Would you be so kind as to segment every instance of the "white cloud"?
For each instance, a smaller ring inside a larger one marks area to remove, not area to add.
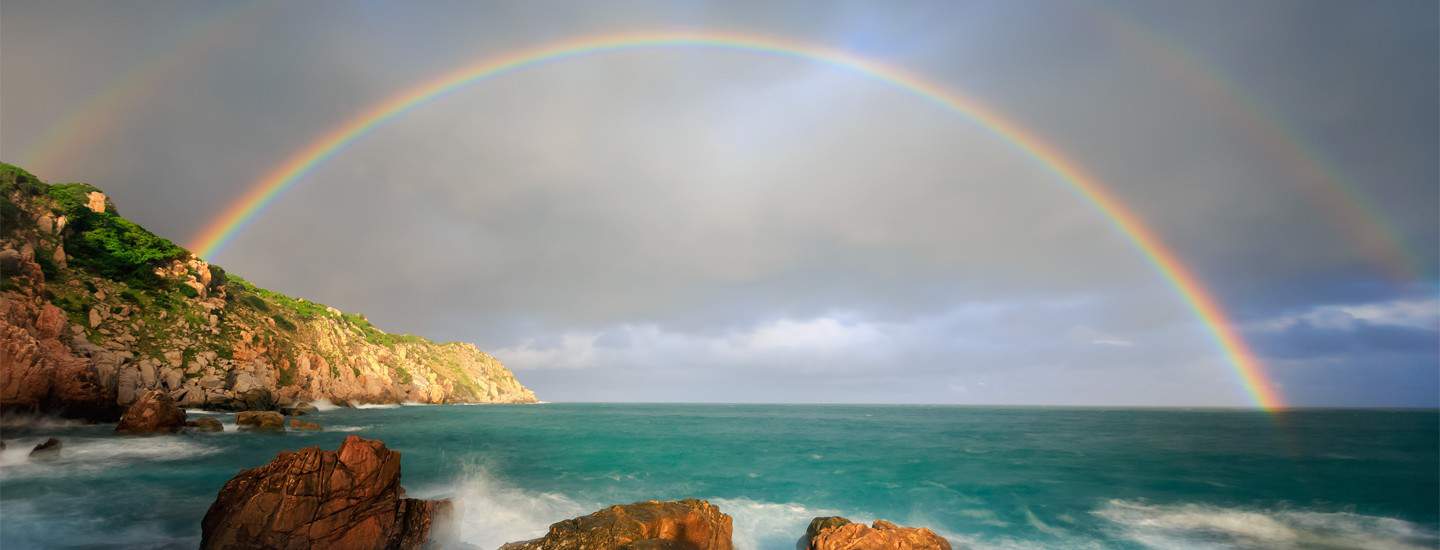
[[[1265,331],[1282,331],[1303,323],[1318,328],[1338,330],[1349,330],[1361,323],[1375,325],[1440,330],[1440,300],[1428,297],[1417,299],[1405,299],[1355,304],[1331,304],[1316,306],[1300,313],[1276,317],[1259,323],[1255,328]]]

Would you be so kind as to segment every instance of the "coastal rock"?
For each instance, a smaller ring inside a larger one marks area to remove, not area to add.
[[[301,402],[282,406],[281,405],[280,410],[284,415],[291,416],[298,416],[318,412],[318,408],[307,402]]]
[[[284,417],[277,412],[271,411],[245,411],[237,413],[236,423],[240,429],[269,430],[284,430]]]
[[[52,437],[34,447],[29,454],[29,458],[37,460],[51,460],[58,459],[63,446],[60,440]]]
[[[186,424],[186,413],[177,406],[169,394],[160,390],[149,390],[138,398],[122,416],[116,428],[117,433],[135,434],[172,433],[181,430]]]
[[[616,550],[621,549],[732,550],[732,519],[707,501],[688,499],[679,501],[651,501],[612,506],[589,515],[552,524],[544,537],[528,541],[507,543],[500,550]]]
[[[290,430],[318,431],[322,429],[321,425],[317,423],[305,421],[293,418],[289,422]]]
[[[870,526],[860,523],[854,523],[843,517],[817,517],[812,520],[805,535],[797,543],[797,550],[950,550],[951,546],[947,540],[926,528],[901,527],[885,520],[877,520]]]
[[[196,431],[205,432],[221,432],[224,430],[223,425],[219,420],[209,417],[200,417],[192,421],[187,421],[185,425],[192,428]]]
[[[381,442],[350,435],[335,452],[312,447],[293,452],[283,452],[265,466],[242,471],[224,485],[202,521],[201,549],[262,548],[302,549],[307,548],[380,549],[418,549],[431,539],[431,532],[450,518],[450,502],[406,499],[400,483],[400,453],[389,450]]]

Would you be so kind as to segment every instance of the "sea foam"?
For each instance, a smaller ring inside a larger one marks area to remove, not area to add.
[[[1232,508],[1197,504],[1157,505],[1113,499],[1093,514],[1112,523],[1122,537],[1151,548],[1267,548],[1286,549],[1317,548],[1348,548],[1386,550],[1414,550],[1433,549],[1440,540],[1435,533],[1415,524],[1399,519],[1342,512],[1326,512],[1283,509],[1273,510]]]

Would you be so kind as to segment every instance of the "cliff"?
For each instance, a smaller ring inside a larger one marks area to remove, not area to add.
[[[529,403],[537,400],[498,360],[467,343],[436,343],[417,336],[383,333],[363,316],[259,288],[121,217],[103,192],[87,184],[47,185],[18,167],[0,163],[0,412],[39,412],[110,421],[148,389],[166,390],[181,406],[223,409],[266,409],[295,402],[326,399],[341,403]]]

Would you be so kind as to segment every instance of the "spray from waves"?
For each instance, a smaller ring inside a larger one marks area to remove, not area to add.
[[[317,410],[322,412],[327,411],[331,411],[342,408],[327,399],[321,399],[319,400],[314,400],[309,403],[317,409]]]
[[[531,539],[543,536],[551,523],[592,512],[600,506],[578,502],[564,495],[526,490],[507,483],[492,474],[484,466],[469,466],[461,480],[445,489],[452,491],[447,495],[456,501],[461,520],[457,522],[457,536],[465,543],[480,548],[497,548],[506,543]],[[416,494],[436,493],[433,489]]]
[[[399,407],[402,405],[391,403],[385,403],[381,404],[357,404],[353,406],[358,409],[390,409]]]
[[[1122,537],[1150,548],[1273,548],[1277,549],[1346,548],[1384,550],[1422,550],[1435,548],[1440,539],[1437,534],[1415,524],[1398,519],[1343,512],[1322,512],[1298,510],[1263,510],[1230,508],[1196,504],[1156,505],[1113,499],[1094,514],[1112,523]]]
[[[733,541],[735,548],[743,550],[756,550],[766,548],[793,548],[813,518],[824,516],[845,516],[853,521],[868,521],[854,515],[848,515],[837,510],[811,508],[795,503],[775,503],[755,501],[747,499],[717,499],[710,500],[733,519]]]
[[[0,418],[0,428],[11,430],[39,430],[60,429],[78,427],[87,425],[84,421],[49,416],[20,414],[7,414]]]

